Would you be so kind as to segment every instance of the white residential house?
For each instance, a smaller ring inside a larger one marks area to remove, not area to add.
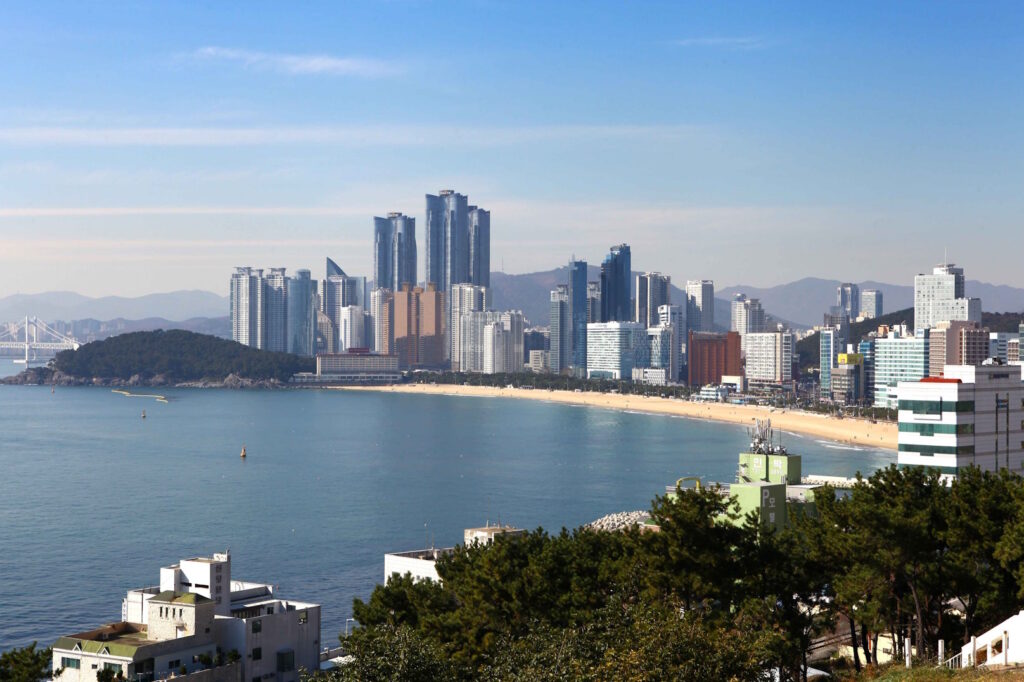
[[[209,557],[190,558],[160,570],[160,585],[129,590],[122,603],[122,621],[57,640],[53,647],[54,669],[75,670],[68,682],[94,682],[97,671],[108,665],[117,666],[127,679],[156,680],[179,674],[182,667],[190,674],[208,665],[202,659],[217,661],[219,654],[239,660],[236,666],[215,667],[204,674],[203,682],[273,680],[277,682],[298,682],[300,670],[318,670],[320,650],[320,605],[278,598],[272,585],[232,580],[230,553],[219,553]]]
[[[950,667],[1003,666],[1018,665],[1024,663],[1024,610],[979,636],[972,637],[970,642],[962,646],[959,660],[954,660]]]
[[[409,574],[416,580],[431,580],[440,582],[440,578],[436,570],[436,563],[441,557],[454,551],[454,547],[433,548],[385,554],[385,565],[384,578],[385,582],[395,574],[402,575]],[[505,534],[514,535],[524,534],[525,530],[506,525],[492,525],[488,523],[484,527],[464,529],[464,545],[468,547],[477,544],[490,544],[496,536]]]

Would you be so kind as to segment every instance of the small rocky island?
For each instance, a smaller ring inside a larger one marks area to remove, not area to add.
[[[83,345],[77,350],[62,351],[47,367],[31,367],[17,375],[0,380],[4,384],[79,386],[93,385],[110,387],[155,386],[249,388],[283,387],[294,373],[314,371],[315,360],[291,354],[258,350],[222,338],[181,330],[158,330],[123,334]]]

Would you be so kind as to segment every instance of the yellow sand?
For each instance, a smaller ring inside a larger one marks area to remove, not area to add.
[[[872,423],[868,420],[831,417],[815,413],[757,406],[736,405],[721,403],[702,403],[653,397],[585,392],[532,390],[458,385],[401,384],[389,386],[348,388],[344,390],[365,390],[417,394],[515,398],[680,416],[711,420],[751,426],[756,418],[770,418],[774,428],[848,444],[895,450],[897,446],[897,426],[893,423]]]

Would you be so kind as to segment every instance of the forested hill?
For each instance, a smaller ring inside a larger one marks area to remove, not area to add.
[[[56,356],[53,365],[58,372],[81,379],[130,380],[135,376],[145,383],[159,377],[162,383],[172,383],[207,380],[220,381],[231,375],[244,379],[258,381],[274,380],[287,381],[295,372],[315,370],[315,360],[290,354],[257,350],[235,342],[182,330],[159,330],[124,334],[84,345],[76,351],[63,351]]]

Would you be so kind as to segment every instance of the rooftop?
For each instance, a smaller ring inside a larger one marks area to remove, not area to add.
[[[111,656],[128,658],[133,657],[138,648],[155,642],[148,639],[146,626],[141,624],[121,622],[110,624],[85,632],[59,638],[53,645],[53,649],[74,650],[76,646],[82,651],[88,653],[100,653],[105,647]]]
[[[159,593],[152,597],[151,601],[156,602],[194,605],[198,604],[211,602],[212,600],[196,593],[190,592],[176,592],[168,590]]]
[[[453,552],[454,548],[431,548],[429,549],[424,549],[401,552],[390,552],[385,556],[391,556],[414,559],[435,561],[443,555]]]

